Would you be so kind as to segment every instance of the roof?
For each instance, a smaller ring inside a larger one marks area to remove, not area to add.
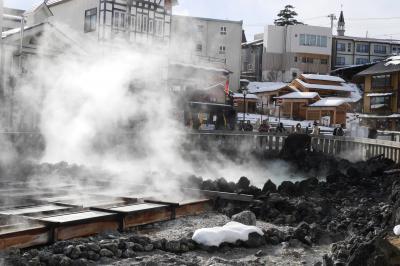
[[[323,98],[316,102],[308,106],[311,107],[337,107],[347,103],[347,102],[345,98],[327,97],[328,98]]]
[[[382,97],[389,96],[393,95],[393,93],[370,93],[365,96],[370,97]]]
[[[341,23],[345,23],[344,18],[343,11],[340,12],[339,22]]]
[[[247,94],[246,97],[246,99],[258,99],[257,95],[253,94],[249,93],[251,94]],[[235,98],[244,98],[244,95],[241,93],[234,93],[233,96]]]
[[[399,72],[400,70],[400,56],[393,56],[381,62],[379,62],[372,66],[357,74],[356,76],[364,76],[378,74],[389,74],[395,72]]]
[[[319,94],[316,92],[293,92],[277,97],[274,98],[279,99],[312,99],[316,97],[319,97]]]
[[[299,79],[295,79],[295,81],[296,81],[302,85],[304,87],[310,89],[330,90],[341,91],[345,91],[350,92],[352,91],[349,87],[345,86],[342,85],[344,84],[338,85],[329,85],[315,84],[307,83]]]
[[[372,114],[359,114],[358,117],[360,118],[364,118],[381,119],[385,119],[396,118],[400,118],[400,114],[383,115],[383,116]]]
[[[362,42],[367,42],[384,43],[389,43],[400,44],[400,40],[392,39],[386,39],[368,38],[364,37],[346,36],[333,36],[334,39],[340,39],[357,41]]]
[[[334,82],[338,82],[342,83],[346,81],[341,78],[336,76],[327,75],[311,74],[302,74],[303,77],[307,79],[315,80],[330,81]]]
[[[174,18],[189,19],[204,21],[212,21],[216,22],[227,23],[238,24],[243,25],[243,21],[242,20],[238,21],[231,20],[215,19],[213,18],[197,17],[192,16],[176,15],[171,16]]]
[[[275,91],[279,90],[288,86],[288,84],[287,83],[279,82],[250,82],[248,86],[247,87],[250,93],[272,92]]]
[[[177,62],[170,62],[170,65],[174,65],[183,67],[194,68],[201,70],[210,71],[218,72],[222,72],[226,74],[232,73],[230,71],[225,69],[219,68],[210,67],[198,65],[185,63]]]
[[[249,41],[251,42],[242,43],[242,46],[248,46],[252,45],[256,46],[259,45],[263,45],[264,40],[262,39],[257,39],[259,40]]]

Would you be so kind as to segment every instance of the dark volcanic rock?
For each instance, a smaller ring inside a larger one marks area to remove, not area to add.
[[[244,245],[247,247],[252,248],[256,248],[266,244],[266,240],[265,240],[264,236],[261,235],[255,232],[251,233],[250,233],[247,241],[244,241]]]
[[[232,216],[232,220],[246,225],[256,225],[256,216],[253,212],[249,211],[244,211],[242,212],[241,212]]]
[[[264,185],[262,191],[264,193],[270,192],[273,193],[277,192],[277,188],[275,184],[269,179],[268,179],[266,183]]]

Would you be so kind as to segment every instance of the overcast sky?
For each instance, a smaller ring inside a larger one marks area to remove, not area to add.
[[[175,7],[174,14],[224,19],[237,20],[243,20],[244,27],[248,40],[252,40],[254,33],[263,32],[264,25],[273,23],[277,13],[287,4],[293,5],[299,15],[297,19],[307,24],[321,26],[330,26],[330,21],[326,16],[333,12],[338,18],[342,4],[346,22],[346,35],[359,36],[366,36],[368,31],[368,37],[400,39],[400,0],[179,0],[179,6]],[[4,6],[25,9],[26,9],[41,0],[4,0]]]

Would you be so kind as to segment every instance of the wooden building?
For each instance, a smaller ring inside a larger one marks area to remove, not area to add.
[[[345,85],[345,81],[342,78],[333,76],[326,75],[308,74],[301,74],[298,79],[294,79],[290,85],[296,88],[300,91],[307,92],[316,92],[322,97],[343,97],[350,98],[352,89]]]
[[[247,94],[245,98],[242,93],[234,93],[233,95],[233,99],[234,107],[237,112],[246,113],[256,113],[257,108],[258,98],[255,94]]]
[[[321,98],[317,92],[293,92],[276,98],[280,103],[282,116],[298,120],[310,120],[321,121],[323,117],[329,117],[329,124],[331,125],[346,124],[346,114],[351,105],[344,100],[346,99],[329,97],[327,98]]]
[[[363,113],[362,118],[365,125],[379,129],[385,129],[396,130],[400,129],[399,119],[397,115],[400,111],[400,99],[399,95],[400,91],[400,56],[394,56],[382,62],[380,62],[361,72],[357,76],[364,79],[365,88],[363,108]]]
[[[306,119],[307,111],[307,107],[311,104],[316,102],[321,99],[317,92],[292,92],[275,98],[279,103],[280,107],[280,111],[282,116],[292,118],[290,119],[304,120]]]

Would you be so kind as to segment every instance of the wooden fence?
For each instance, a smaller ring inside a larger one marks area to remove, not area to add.
[[[321,135],[319,136],[312,136],[312,143],[311,141],[312,150],[319,151],[331,155],[356,160],[365,160],[376,156],[381,155],[398,163],[400,162],[400,143],[392,141],[343,137],[338,137]],[[245,146],[249,149],[260,151],[279,152],[282,148],[287,135],[283,135],[267,133],[220,131],[199,131],[199,132],[189,132],[192,141],[206,142],[210,145],[217,147],[241,147]]]

